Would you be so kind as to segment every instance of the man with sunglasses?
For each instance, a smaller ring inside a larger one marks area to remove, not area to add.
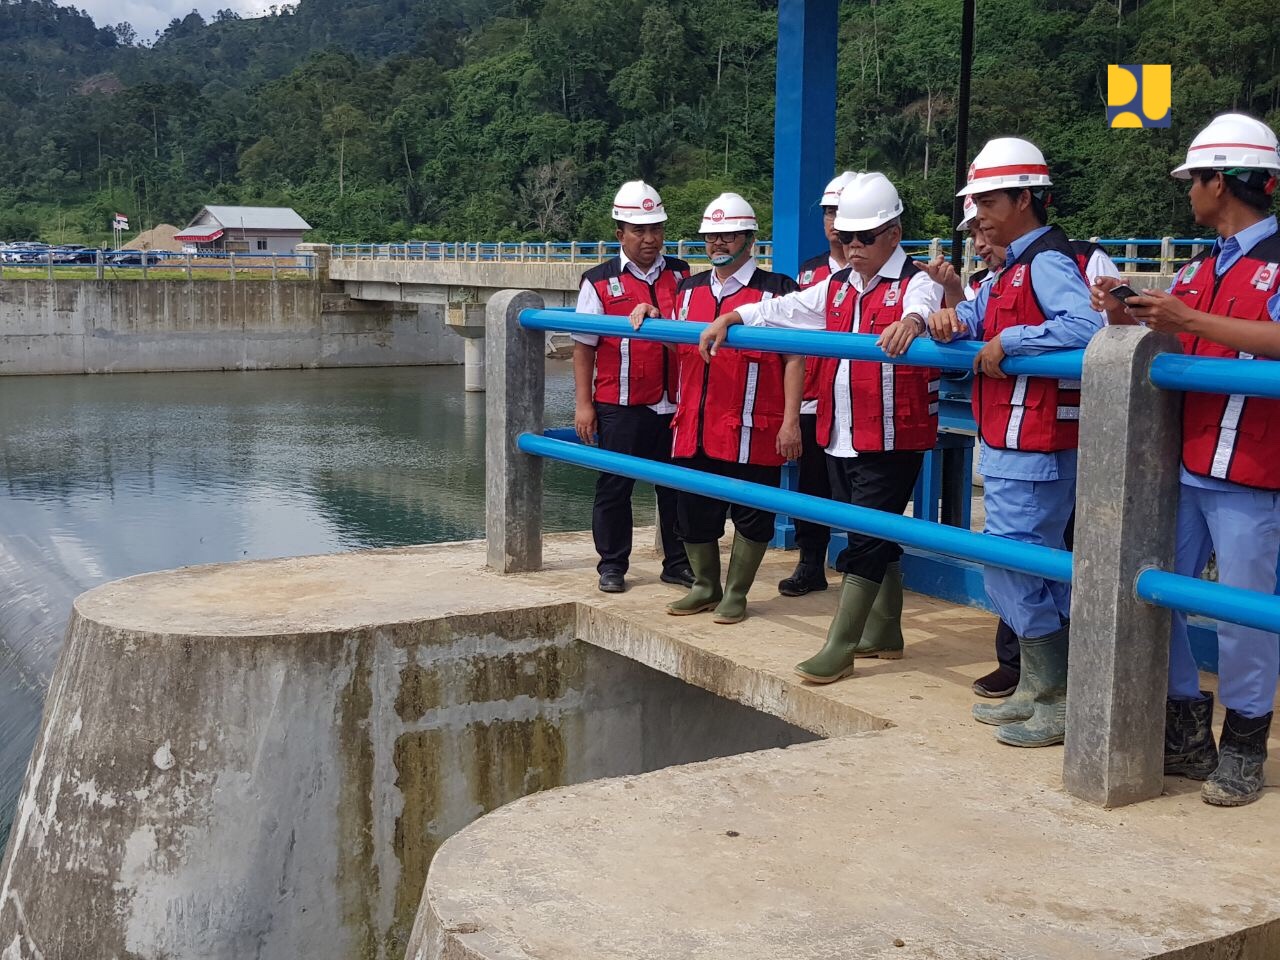
[[[816,439],[818,398],[820,389],[820,363],[817,358],[806,358],[804,387],[800,421],[802,440],[802,452],[798,462],[798,492],[809,495],[830,499],[831,491],[824,448]],[[810,592],[827,590],[828,584],[825,573],[830,530],[827,526],[796,518],[794,522],[799,558],[794,572],[778,584],[782,596],[801,596]],[[820,200],[828,250],[802,263],[797,278],[800,289],[812,287],[847,266],[844,247],[833,225],[841,190],[858,175],[852,171],[846,171],[829,181]]]
[[[671,417],[675,408],[675,362],[662,345],[628,338],[574,334],[575,430],[584,444],[598,443],[602,449],[662,461],[669,461]],[[690,273],[687,262],[663,255],[666,214],[659,193],[644,181],[625,182],[615,196],[612,210],[620,254],[584,272],[575,309],[577,313],[627,316],[637,302],[652,303],[668,313],[674,310],[677,284]],[[609,593],[624,592],[633,539],[632,479],[602,472],[596,482],[592,523],[600,590]],[[675,530],[676,492],[658,485],[655,490],[663,555],[662,581],[688,587],[693,576]]]
[[[672,455],[675,464],[751,483],[779,486],[782,464],[801,453],[799,414],[804,374],[803,357],[760,351],[725,349],[718,356],[703,358],[693,346],[679,346],[679,391],[673,425]],[[682,616],[712,610],[715,623],[732,624],[745,619],[747,596],[773,533],[775,514],[682,491],[677,494],[678,529],[694,575],[694,585],[686,597],[667,606],[668,614]],[[706,208],[700,229],[713,270],[682,280],[678,294],[678,319],[708,323],[725,309],[781,296],[797,289],[791,277],[758,269],[752,252],[758,223],[751,205],[738,194],[724,193]],[[726,516],[733,520],[735,531],[728,569],[721,588],[719,539],[724,535]],[[647,317],[662,316],[659,306],[639,304],[630,315],[637,330]]]
[[[930,334],[942,343],[965,337],[986,341],[974,362],[973,410],[980,438],[980,469],[984,477],[985,533],[1065,550],[1065,532],[1074,509],[1080,382],[1041,377],[1008,376],[999,367],[1005,356],[1028,356],[1085,347],[1104,322],[1089,302],[1089,290],[1074,251],[1062,230],[1047,224],[1050,177],[1042,152],[1031,143],[1017,138],[997,138],[986,145],[970,167],[968,182],[958,195],[975,199],[977,224],[990,244],[1006,247],[1006,263],[996,278],[979,288],[974,299],[934,313],[929,320]],[[1021,667],[1015,691],[1002,703],[974,705],[974,719],[998,726],[997,739],[1012,746],[1037,747],[1061,743],[1065,735],[1067,660],[1069,639],[1070,585],[988,565],[983,580],[993,606],[1018,637]]]
[[[834,223],[851,265],[819,284],[782,298],[725,312],[702,334],[700,347],[707,355],[719,351],[730,326],[740,323],[788,328],[877,334],[880,347],[890,356],[899,356],[922,331],[927,317],[941,303],[942,289],[902,251],[900,218],[903,208],[895,187],[880,173],[863,173],[842,190]],[[936,444],[938,372],[926,368],[828,358],[821,361],[816,441],[824,446],[833,496],[844,502],[900,514],[909,502],[926,452]],[[851,674],[857,657],[901,658],[903,650],[900,545],[850,531],[847,545],[835,562],[843,580],[838,606],[822,650],[795,667],[798,676],[813,683],[829,683]]]

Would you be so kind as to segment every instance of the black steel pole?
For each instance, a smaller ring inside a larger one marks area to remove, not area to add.
[[[976,0],[962,0],[962,27],[960,52],[961,56],[957,111],[957,125],[955,171],[956,190],[961,189],[967,181],[968,161],[968,133],[970,98],[970,84],[974,43],[974,32]],[[963,211],[963,200],[956,196],[953,200],[952,221],[953,227],[952,262],[957,271],[961,271],[963,258],[963,236],[954,226],[960,222]]]

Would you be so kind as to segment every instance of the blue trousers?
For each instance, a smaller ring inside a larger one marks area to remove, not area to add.
[[[1075,478],[1043,481],[988,477],[984,478],[985,532],[1021,542],[1065,549],[1064,534],[1074,509]],[[1045,636],[1058,630],[1070,614],[1070,584],[994,567],[984,567],[984,584],[988,597],[999,615],[1019,637],[1032,638]]]
[[[1177,523],[1175,573],[1196,577],[1204,570],[1212,549],[1216,554],[1219,583],[1269,594],[1275,591],[1277,559],[1280,549],[1280,494],[1247,489],[1211,490],[1183,483],[1181,487]],[[1219,671],[1219,698],[1223,705],[1252,719],[1272,712],[1280,670],[1280,642],[1276,634],[1228,623],[1218,624]],[[1199,676],[1188,638],[1186,615],[1173,611],[1169,671],[1169,696],[1175,699],[1194,699],[1199,697]]]

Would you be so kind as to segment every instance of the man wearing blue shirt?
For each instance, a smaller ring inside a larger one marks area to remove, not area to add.
[[[1280,357],[1280,239],[1271,209],[1280,165],[1276,134],[1261,121],[1238,113],[1216,117],[1192,142],[1185,161],[1172,175],[1190,181],[1189,199],[1197,223],[1214,229],[1219,237],[1212,250],[1182,267],[1169,292],[1150,290],[1121,304],[1109,291],[1114,283],[1096,281],[1094,303],[1107,309],[1111,323],[1142,322],[1154,329],[1178,333],[1186,354],[1251,360]],[[1221,584],[1273,594],[1280,543],[1280,445],[1276,441],[1280,401],[1242,395],[1189,393],[1184,397],[1181,483],[1178,509],[1175,573],[1198,577],[1213,550]],[[1219,695],[1226,712],[1220,744],[1213,743],[1213,694],[1200,689],[1198,669],[1189,644],[1185,614],[1173,613],[1165,739],[1165,773],[1205,781],[1201,799],[1216,806],[1242,806],[1258,798],[1264,784],[1263,770],[1280,666],[1280,643],[1275,633],[1223,622],[1218,626]]]
[[[1059,549],[1065,548],[1064,533],[1074,505],[1079,418],[1079,382],[1005,374],[999,366],[1006,356],[1032,356],[1060,350],[1084,348],[1103,323],[1065,233],[1047,224],[1050,174],[1040,150],[1025,140],[1001,137],[988,143],[975,159],[961,195],[974,197],[977,222],[991,243],[1007,247],[1005,266],[996,278],[979,289],[974,299],[934,313],[929,320],[930,335],[944,343],[959,338],[986,341],[974,362],[973,412],[979,429],[987,533]],[[1022,666],[1016,691],[1003,703],[974,705],[974,718],[998,726],[997,739],[1013,746],[1038,747],[1064,742],[1070,585],[996,567],[984,568],[984,584],[995,609],[1018,636]]]

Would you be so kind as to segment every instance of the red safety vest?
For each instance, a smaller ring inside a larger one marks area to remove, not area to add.
[[[596,348],[594,398],[597,402],[630,406],[650,405],[660,402],[664,395],[674,397],[677,381],[675,365],[662,343],[601,335]],[[688,263],[666,256],[663,269],[653,283],[647,283],[622,266],[620,258],[615,257],[583,273],[582,282],[591,284],[602,304],[605,315],[627,316],[637,304],[647,303],[659,306],[663,317],[674,317],[678,283],[690,274]]]
[[[1101,251],[1105,252],[1099,244],[1085,240],[1070,240],[1069,243],[1076,261],[1082,273],[1087,277],[1087,265],[1095,253]]]
[[[799,289],[805,289],[821,282],[831,275],[829,252],[807,259],[802,265],[797,278]],[[803,391],[803,400],[809,401],[818,399],[821,387],[820,378],[820,358],[805,357],[805,377]]]
[[[1080,404],[1080,382],[1022,375],[999,379],[976,375],[972,395],[973,412],[983,441],[992,448],[1051,453],[1078,447]],[[1024,249],[1021,256],[1006,265],[991,286],[982,323],[983,341],[990,341],[1007,328],[1020,325],[1038,326],[1045,323],[1046,317],[1035,297],[1032,282],[1035,257],[1054,250],[1076,263],[1076,255],[1062,229],[1052,227]]]
[[[931,450],[935,445],[938,431],[939,370],[867,361],[849,361],[849,387],[853,448],[859,452]],[[837,272],[829,283],[826,314],[827,331],[879,334],[903,317],[903,303],[911,277],[921,269],[908,258],[898,279],[881,278],[860,297],[850,281],[851,267]],[[835,433],[836,382],[840,359],[823,357],[820,362],[821,389],[817,421],[817,442],[826,448]]]
[[[701,451],[715,460],[777,467],[786,461],[776,452],[776,438],[784,415],[783,355],[770,352],[721,348],[709,363],[704,362],[694,345],[679,346],[679,381],[676,412],[672,421],[674,458],[689,458]],[[678,319],[705,323],[744,304],[754,303],[794,291],[797,285],[789,276],[756,269],[747,286],[718,301],[711,292],[709,271],[684,280],[680,286]]]
[[[1183,402],[1183,464],[1190,473],[1271,491],[1280,490],[1280,400],[1245,396],[1187,392]],[[1263,239],[1219,277],[1215,275],[1215,257],[1203,254],[1182,267],[1170,292],[1197,311],[1255,321],[1272,322],[1266,303],[1280,288],[1280,235]],[[1186,333],[1180,336],[1185,353],[1194,356],[1266,360]]]

